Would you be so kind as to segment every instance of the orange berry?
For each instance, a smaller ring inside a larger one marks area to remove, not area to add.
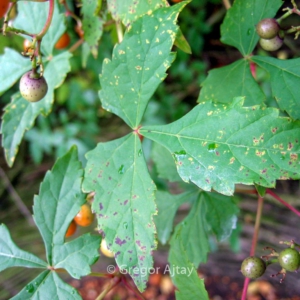
[[[94,216],[91,209],[90,205],[86,203],[87,204],[82,205],[80,210],[78,214],[75,216],[74,220],[77,224],[77,225],[85,227],[91,225],[94,219]]]
[[[77,225],[74,220],[72,220],[65,235],[67,237],[71,236],[75,233],[77,226]]]
[[[65,48],[69,45],[70,41],[70,37],[68,33],[66,31],[60,38],[57,42],[55,46],[56,49],[63,49]]]
[[[4,17],[4,16],[8,9],[9,5],[9,0],[1,0],[0,7],[0,18]]]

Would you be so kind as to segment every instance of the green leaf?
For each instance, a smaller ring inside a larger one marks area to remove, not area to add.
[[[84,33],[84,38],[90,47],[92,47],[97,51],[97,46],[103,31],[103,22],[95,13],[98,4],[97,1],[82,0],[82,5],[83,20],[82,24]]]
[[[43,181],[40,186],[39,196],[35,196],[33,209],[34,213],[34,219],[39,230],[43,238],[45,245],[49,264],[58,263],[57,257],[60,257],[60,253],[57,253],[55,246],[64,244],[65,235],[70,223],[74,217],[79,211],[82,204],[85,203],[85,196],[81,190],[81,185],[83,174],[83,169],[81,168],[81,164],[78,160],[76,147],[74,145],[66,155],[58,159],[51,171],[47,172]],[[70,247],[66,245],[64,252]],[[73,247],[70,251],[78,251]]]
[[[201,192],[200,195],[200,199],[203,203],[203,208],[205,212],[205,218],[207,224],[216,236],[219,241],[222,241],[228,238],[231,234],[233,229],[235,229],[237,225],[237,215],[239,211],[238,207],[233,201],[232,197],[225,196],[217,193],[213,193]]]
[[[139,290],[145,289],[148,276],[148,270],[152,267],[153,261],[151,254],[156,247],[155,234],[155,226],[153,220],[153,216],[156,212],[154,197],[155,186],[149,174],[142,150],[142,146],[138,137],[136,134],[130,134],[120,139],[105,143],[99,143],[95,149],[87,153],[86,157],[88,161],[85,171],[85,177],[83,183],[83,190],[87,192],[95,191],[95,195],[93,203],[93,209],[96,213],[98,222],[98,229],[105,234],[105,238],[109,248],[115,255],[116,261],[120,268],[126,270],[133,278]]]
[[[264,197],[266,193],[266,188],[256,184],[255,185],[256,190],[261,197]]]
[[[270,73],[271,86],[273,95],[277,101],[280,108],[285,111],[294,119],[300,119],[300,113],[299,106],[300,108],[299,89],[298,87],[300,78],[300,58],[286,60],[282,60],[270,57],[254,56],[252,60]]]
[[[155,164],[158,175],[161,178],[169,180],[171,182],[181,181],[181,179],[177,172],[176,167],[174,163],[174,160],[167,149],[160,145],[156,143],[153,143],[151,154],[152,159]]]
[[[182,3],[168,8],[162,8],[155,11],[150,15],[146,15],[134,22],[125,35],[123,41],[114,48],[112,60],[104,59],[102,74],[100,80],[102,89],[99,94],[102,102],[103,108],[114,113],[120,117],[132,128],[137,128],[142,118],[150,98],[158,86],[166,76],[166,72],[174,58],[174,54],[170,52],[175,39],[178,27],[175,23],[179,12],[186,5]]]
[[[273,18],[283,2],[280,0],[235,0],[231,8],[228,10],[223,23],[221,26],[221,41],[226,44],[236,47],[244,56],[249,55],[253,50],[259,39],[255,29],[256,24],[261,20],[265,18]]]
[[[32,34],[38,34],[42,30],[45,25],[47,19],[49,8],[49,2],[33,2],[27,1],[25,2],[18,2],[18,13],[16,18],[14,21],[14,27],[24,30]],[[42,40],[41,47],[42,53],[48,56],[53,53],[53,49],[56,43],[63,33],[65,32],[66,28],[65,23],[64,25],[65,18],[63,14],[59,14],[59,8],[58,3],[59,2],[55,1],[55,5],[53,17],[51,24],[46,34]]]
[[[300,179],[300,166],[299,162],[300,146],[299,140],[300,132],[300,122],[293,122],[287,118],[278,117],[279,111],[273,108],[261,108],[257,106],[244,108],[242,99],[237,98],[230,106],[208,102],[202,103],[197,106],[184,117],[169,125],[144,127],[139,130],[141,134],[161,144],[171,152],[175,159],[178,172],[182,179],[187,182],[193,182],[202,189],[208,191],[212,189],[226,195],[231,195],[234,191],[234,184],[239,183],[250,185],[255,183],[268,187],[275,187],[275,179]]]
[[[171,245],[169,256],[170,267],[172,279],[178,290],[176,292],[176,299],[179,300],[196,300],[194,299],[208,300],[209,298],[206,290],[204,284],[204,280],[200,279],[194,266],[189,259],[189,255],[187,254],[186,249],[187,243],[182,239],[185,233],[182,233],[184,225],[182,223],[177,229],[176,233],[172,236]]]
[[[179,235],[181,240],[184,245],[185,251],[188,257],[190,262],[196,267],[202,262],[207,262],[207,255],[210,250],[208,236],[208,228],[206,223],[206,219],[205,202],[202,197],[198,197],[191,208],[189,213],[180,224],[176,226],[175,231],[172,237],[171,241]],[[193,241],[192,243],[189,241]]]
[[[0,272],[10,267],[17,267],[40,268],[47,268],[47,263],[32,254],[22,250],[15,245],[6,226],[3,223],[0,227]]]
[[[31,63],[29,59],[22,56],[17,52],[16,51],[9,48],[5,48],[5,52],[4,54],[0,56],[0,83],[1,81],[0,90],[0,94],[5,91],[13,85],[18,79],[21,76],[27,71],[30,69]]]
[[[56,268],[62,268],[66,269],[71,276],[78,279],[83,276],[87,275],[91,272],[90,265],[94,264],[98,260],[99,256],[99,249],[101,241],[101,235],[92,235],[92,236],[88,233],[77,238],[68,243],[61,245],[54,245],[53,254],[53,262]]]
[[[192,54],[192,51],[190,46],[188,42],[180,29],[179,29],[177,33],[176,38],[174,44],[177,47],[184,52],[188,54]]]
[[[9,166],[12,166],[15,160],[16,154],[17,156],[19,146],[24,135],[25,131],[29,130],[33,125],[35,120],[39,114],[48,115],[51,110],[54,98],[54,89],[61,85],[64,80],[66,75],[70,70],[69,60],[72,55],[67,52],[65,52],[55,57],[47,64],[45,71],[44,76],[48,84],[48,91],[45,97],[40,101],[35,103],[31,103],[22,98],[20,94],[18,93],[13,96],[11,103],[6,106],[4,115],[2,117],[1,134],[2,132],[2,144],[4,148],[6,160]]]
[[[173,195],[165,191],[156,191],[156,202],[158,210],[158,214],[154,218],[157,230],[158,236],[159,241],[163,244],[167,243],[173,230],[173,226],[174,218],[179,207],[183,203],[188,201],[188,198],[192,197],[194,193],[188,192],[177,195]]]
[[[251,73],[249,64],[248,60],[241,59],[225,67],[220,68],[211,70],[208,76],[202,84],[202,87],[198,101],[198,102],[211,101],[225,103],[230,103],[233,98],[240,96],[245,96],[245,106],[251,106],[259,104],[262,104],[265,99],[265,96],[261,89],[254,79]]]
[[[127,1],[121,0],[107,0],[108,8],[111,13],[113,18],[118,21],[121,20],[125,26],[129,26],[131,22],[132,22],[141,16],[145,14],[153,11],[161,7],[167,6],[167,1],[163,0],[125,0]]]
[[[15,297],[11,298],[11,300],[41,300],[39,299],[48,300],[56,300],[63,299],[74,300],[78,300],[82,299],[77,290],[72,287],[61,280],[55,272],[51,272],[47,270],[42,273],[24,287]]]

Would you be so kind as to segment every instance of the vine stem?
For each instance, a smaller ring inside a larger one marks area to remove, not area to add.
[[[271,190],[267,188],[266,193],[270,195],[281,203],[296,214],[296,215],[300,217],[300,211],[299,211],[296,209],[291,205],[278,196],[278,195]]]
[[[229,0],[223,0],[223,4],[224,6],[227,10],[231,8],[231,4]]]
[[[49,0],[49,10],[47,19],[43,29],[36,35],[36,39],[40,41],[47,32],[51,24],[53,16],[55,4],[55,0]]]
[[[116,277],[114,278],[110,281],[108,285],[95,300],[103,300],[104,298],[110,290],[111,290],[120,283],[121,279],[120,277]]]
[[[123,32],[122,25],[120,21],[117,21],[116,23],[116,27],[118,39],[118,42],[121,43],[123,39]]]
[[[257,244],[258,237],[261,220],[262,212],[263,208],[264,198],[259,195],[258,196],[258,204],[257,208],[256,217],[255,223],[254,232],[251,245],[250,256],[254,256]],[[247,298],[247,293],[248,287],[250,280],[249,278],[245,278],[244,283],[243,289],[242,296],[241,300],[246,300]]]
[[[138,297],[138,299],[142,300],[146,300],[140,293],[129,284],[126,278],[126,277],[123,276],[122,279],[123,284]]]

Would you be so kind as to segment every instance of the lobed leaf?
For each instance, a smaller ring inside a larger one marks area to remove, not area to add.
[[[185,225],[181,224],[177,229],[172,238],[171,242],[171,246],[168,259],[170,263],[170,266],[172,279],[177,288],[176,292],[175,292],[177,300],[192,300],[196,299],[207,300],[209,299],[208,294],[205,288],[204,284],[204,280],[199,277],[196,270],[194,265],[192,264],[186,251],[186,244],[183,240],[184,233],[182,233],[183,228]]]
[[[223,103],[230,103],[234,97],[245,96],[245,106],[261,105],[265,99],[265,95],[251,74],[249,62],[248,60],[241,59],[227,66],[211,70],[208,76],[201,85],[202,87],[198,101],[198,102],[211,101]]]
[[[170,52],[175,39],[178,27],[175,23],[180,11],[184,7],[185,3],[180,4],[167,8],[158,9],[151,14],[142,17],[132,24],[126,33],[122,42],[115,47],[113,53],[112,60],[104,59],[102,73],[100,76],[101,90],[99,94],[103,108],[114,113],[120,117],[132,128],[137,128],[142,118],[150,98],[158,86],[166,76],[166,72],[174,58],[174,54]]]
[[[98,260],[99,256],[99,249],[101,241],[101,235],[90,235],[89,233],[76,238],[76,239],[62,245],[58,244],[54,245],[53,252],[53,263],[56,268],[61,268],[66,269],[73,278],[81,279],[80,277],[87,275],[91,272],[90,265],[94,264]]]
[[[35,103],[31,103],[22,98],[22,97],[18,92],[13,96],[11,103],[4,108],[4,113],[2,117],[1,134],[2,132],[2,144],[4,148],[6,160],[9,166],[12,166],[15,160],[16,154],[17,156],[19,146],[24,135],[25,131],[29,130],[33,125],[35,120],[39,114],[48,115],[51,110],[54,98],[54,89],[61,85],[66,75],[70,70],[69,60],[72,55],[66,52],[53,58],[46,66],[44,76],[48,84],[48,91],[45,97],[40,101]]]
[[[20,249],[13,241],[7,228],[3,223],[0,227],[0,272],[10,267],[17,267],[40,268],[47,268],[47,263],[30,253]]]
[[[170,181],[171,182],[181,181],[181,179],[177,172],[176,167],[174,164],[174,160],[172,156],[168,150],[162,146],[157,143],[153,143],[152,147],[151,156],[152,159],[155,164],[156,169],[160,178],[166,179]]]
[[[60,278],[56,273],[47,270],[42,273],[24,287],[15,297],[11,298],[11,300],[41,300],[39,299],[48,300],[58,300],[63,299],[74,300],[78,300],[82,299],[77,290],[64,282]]]
[[[33,209],[34,213],[34,219],[39,230],[43,238],[45,244],[48,262],[51,265],[59,263],[58,257],[64,256],[63,251],[78,251],[75,241],[72,248],[69,250],[70,245],[64,245],[65,234],[68,228],[70,223],[74,217],[79,211],[82,204],[85,203],[85,196],[81,190],[81,185],[83,174],[83,170],[77,156],[77,150],[74,145],[68,153],[58,159],[51,171],[47,172],[43,181],[40,186],[39,196],[35,196]],[[84,268],[86,261],[80,261]],[[60,248],[61,253],[57,253]]]
[[[103,21],[97,16],[95,12],[97,9],[98,2],[96,1],[83,0],[82,3],[82,9],[83,17],[82,28],[84,32],[84,38],[86,42],[87,42],[89,46],[94,48],[94,51],[97,51],[97,46],[103,32]]]
[[[254,56],[252,60],[270,73],[271,86],[273,95],[277,101],[280,109],[285,111],[294,119],[300,119],[300,109],[299,111],[300,104],[298,84],[300,79],[300,58],[286,60],[282,60],[270,57]]]
[[[5,53],[2,55],[0,55],[0,83],[1,81],[0,90],[0,94],[10,88],[18,79],[21,76],[27,71],[30,69],[31,63],[29,59],[22,56],[17,52],[14,50],[9,48],[5,48]]]
[[[233,101],[232,105],[215,104],[210,102],[201,103],[182,118],[171,124],[162,126],[150,126],[139,129],[141,134],[164,146],[171,152],[175,159],[178,172],[182,179],[187,182],[193,182],[202,189],[208,191],[212,188],[221,193],[227,195],[233,194],[234,184],[239,183],[250,185],[255,183],[267,187],[274,187],[276,179],[300,179],[300,171],[299,157],[300,151],[299,141],[300,129],[300,123],[287,118],[278,117],[279,111],[273,108],[261,108],[257,106],[244,108],[242,99],[238,98]]]
[[[121,0],[107,0],[108,8],[111,13],[113,18],[117,21],[121,20],[125,26],[129,26],[132,22],[141,16],[162,7],[168,6],[168,2],[164,0],[125,0],[127,1]]]
[[[131,275],[139,290],[145,289],[148,276],[148,272],[153,263],[152,252],[156,247],[155,234],[155,226],[153,220],[153,216],[156,212],[156,207],[154,201],[154,196],[155,186],[149,174],[142,150],[142,146],[137,135],[130,134],[120,139],[105,143],[99,143],[95,149],[87,153],[87,165],[85,171],[85,177],[83,183],[83,190],[87,192],[95,191],[93,205],[93,209],[96,213],[98,222],[98,229],[104,233],[107,244],[110,250],[114,252],[116,261],[120,269],[126,270]]]
[[[221,41],[238,49],[243,56],[249,55],[253,50],[259,39],[259,37],[256,32],[255,25],[261,20],[265,18],[273,18],[283,2],[280,0],[235,0],[231,8],[228,10],[223,23],[221,26]]]
[[[174,218],[179,207],[183,203],[188,201],[187,199],[191,197],[194,193],[188,192],[177,195],[173,195],[165,191],[156,191],[156,202],[158,210],[158,214],[154,218],[155,222],[159,241],[163,244],[167,243],[173,230],[173,226]]]
[[[238,207],[233,201],[232,197],[225,196],[217,193],[213,193],[201,192],[199,198],[202,203],[203,209],[204,211],[207,228],[212,230],[219,242],[228,238],[237,225],[237,215],[239,211]]]
[[[14,27],[24,30],[32,34],[38,34],[42,30],[45,25],[47,19],[49,8],[49,2],[35,2],[27,1],[25,2],[18,2],[18,13],[16,18],[14,21]],[[64,15],[59,13],[58,1],[55,0],[55,4],[52,22],[47,32],[42,40],[41,46],[41,50],[44,55],[48,56],[53,53],[53,49],[56,43],[66,29],[66,27],[64,23],[65,19]]]

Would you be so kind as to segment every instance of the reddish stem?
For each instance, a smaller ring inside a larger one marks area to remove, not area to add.
[[[36,35],[37,40],[41,40],[43,37],[47,32],[51,24],[54,11],[55,4],[55,0],[49,0],[49,7],[48,16],[45,24],[43,29],[41,30],[39,34]]]
[[[270,195],[281,203],[300,217],[300,212],[291,205],[289,204],[278,196],[278,195],[271,190],[267,188],[266,193]]]
[[[260,196],[258,196],[258,203],[256,217],[255,223],[254,232],[251,245],[250,256],[254,256],[258,238],[259,231],[261,220],[264,198]],[[249,278],[245,278],[244,283],[242,295],[242,300],[246,300],[247,298],[247,293],[248,287],[250,280]]]
[[[136,295],[139,299],[144,300],[146,299],[135,289],[129,284],[125,276],[122,276],[122,281],[125,286]]]

